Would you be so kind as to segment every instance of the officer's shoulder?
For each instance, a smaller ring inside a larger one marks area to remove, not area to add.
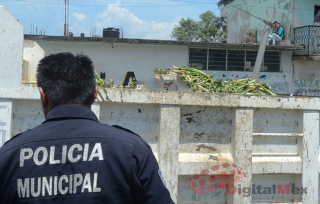
[[[19,139],[21,137],[18,137],[24,133],[26,132],[22,132],[20,133],[19,133],[15,135],[3,144],[5,145],[9,143],[9,142],[13,142]]]
[[[116,125],[113,125],[110,127],[115,128],[116,131],[121,131],[117,133],[118,139],[122,138],[120,139],[123,141],[128,142],[137,146],[144,147],[142,148],[147,148],[148,144],[145,140],[141,138],[141,136],[130,130],[120,126]],[[118,133],[122,132],[121,133],[121,134]]]
[[[127,132],[131,133],[139,137],[141,137],[139,135],[132,131],[123,127],[116,125],[112,125],[112,127],[114,127],[118,129],[123,130]]]
[[[22,133],[19,133],[14,136],[4,143],[2,147],[0,149],[0,156],[5,152],[15,147],[16,146],[17,146],[18,141],[20,137],[18,137],[24,133],[25,132],[20,132]]]

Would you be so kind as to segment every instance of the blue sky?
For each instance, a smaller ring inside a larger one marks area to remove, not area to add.
[[[171,40],[171,34],[172,30],[182,17],[198,20],[200,14],[209,10],[220,16],[220,12],[215,1],[205,0],[156,0],[92,0],[88,1],[82,0],[69,0],[69,31],[73,32],[74,36],[78,36],[83,32],[86,36],[90,36],[94,29],[97,35],[102,35],[102,28],[112,27],[123,28],[124,38],[154,39],[167,40]],[[31,24],[34,24],[34,34],[37,26],[38,33],[45,30],[46,35],[63,35],[64,13],[64,0],[0,0],[0,5],[4,6],[15,18],[17,18],[24,27],[26,35],[32,33]]]

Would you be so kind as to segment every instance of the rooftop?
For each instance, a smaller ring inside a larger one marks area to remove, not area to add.
[[[181,46],[185,46],[197,48],[205,48],[228,49],[240,49],[246,50],[244,49],[259,50],[259,44],[239,44],[219,43],[197,42],[173,41],[175,40],[160,40],[142,39],[120,38],[95,37],[76,37],[54,36],[32,35],[24,35],[24,40],[45,41],[53,41],[76,42],[84,42],[107,43],[113,43],[136,44],[145,44],[162,45]],[[303,50],[305,45],[298,45],[292,44],[294,45],[283,45],[267,46],[265,50]]]

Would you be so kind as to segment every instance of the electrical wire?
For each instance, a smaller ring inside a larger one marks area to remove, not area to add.
[[[98,12],[97,7],[95,1],[95,0],[94,1],[94,3],[97,14],[98,17],[101,25],[101,28],[103,28],[102,22],[100,16],[99,14],[98,16]]]
[[[120,5],[122,6],[109,5],[109,7],[141,7],[173,7],[186,6],[199,5],[203,5],[203,3],[196,3],[192,4],[186,4],[170,5],[171,4],[165,5],[139,5],[135,6],[131,5]],[[82,6],[97,7],[95,6],[105,7],[106,5],[83,4],[68,4],[71,5],[78,6]],[[41,3],[45,4],[48,2],[39,1],[23,0],[15,0],[17,1],[28,2],[37,3]],[[52,3],[54,4],[58,4],[63,5],[62,3]]]
[[[250,13],[239,8],[235,6],[230,3],[231,4],[227,4],[247,14],[260,20],[266,24],[272,27],[272,26],[271,22],[266,21],[266,20],[256,16]]]
[[[179,0],[174,0],[172,1],[183,2],[188,2],[191,4],[187,4],[169,5],[140,5],[136,6],[130,5],[112,6],[109,7],[170,7],[175,6],[173,7],[186,6],[191,6],[207,4],[217,4],[217,2],[213,3],[205,2],[189,1]],[[91,7],[96,6],[100,6],[104,7],[106,5],[101,5],[83,4],[70,4],[68,5],[81,6],[86,6]],[[17,1],[26,2],[37,3],[41,3],[46,4],[47,2],[40,1],[22,0],[14,0]],[[261,6],[246,6],[249,8],[273,8],[275,7]],[[304,8],[296,8],[293,10],[299,10],[299,11],[303,10],[310,11],[314,11],[314,9]],[[55,3],[53,4],[58,4],[63,5],[62,3]],[[284,9],[286,8],[281,8],[277,7],[280,9]]]
[[[94,24],[91,20],[85,9],[81,6],[81,7],[83,10],[88,19],[93,26]]]
[[[52,23],[55,17],[56,13],[58,9],[58,8],[57,4],[55,7],[55,11],[53,5],[52,3],[54,3],[50,1],[52,6],[52,7],[48,9],[50,9],[49,13],[46,14],[44,14],[49,16],[48,19],[47,23],[46,28],[48,31],[49,34],[50,27],[52,26]]]
[[[54,11],[52,16],[49,20],[47,31],[48,34],[50,32],[52,27],[52,23],[54,20],[56,16],[58,10],[58,6],[57,5],[55,10],[56,11]]]
[[[201,2],[197,1],[183,0],[173,0],[171,1],[182,2],[195,3],[208,4],[217,4],[217,2],[211,3],[213,2]]]
[[[49,17],[49,15],[45,15],[44,19],[43,17],[43,21],[42,30],[44,30],[45,29],[47,24],[47,20]],[[47,5],[44,11],[45,14],[48,14],[49,13],[51,4],[49,4]],[[47,0],[48,4],[49,3],[50,0]]]
[[[171,1],[182,2],[198,3],[207,4],[218,4],[218,2],[212,3],[206,2],[202,2],[187,0],[173,0]],[[273,8],[275,7],[267,6],[248,6],[246,5],[247,8]],[[314,11],[314,9],[304,8],[295,8],[295,10],[303,10]],[[283,9],[288,9],[285,7],[281,8],[279,7],[276,8]],[[228,5],[232,4],[230,3],[228,4],[226,5]]]

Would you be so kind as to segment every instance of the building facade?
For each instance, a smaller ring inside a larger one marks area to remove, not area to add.
[[[293,51],[291,54],[284,54],[284,51],[281,52],[281,60],[285,61],[280,62],[280,66],[285,66],[281,70],[289,69],[287,71],[292,74],[288,80],[292,82],[290,86],[292,95],[320,96],[319,91],[320,91],[318,83],[320,79],[320,74],[319,70],[320,64],[319,60],[320,48],[320,2],[316,0],[235,0],[232,4],[225,7],[221,11],[221,15],[228,18],[228,43],[245,43],[250,33],[254,31],[257,33],[256,43],[260,43],[263,33],[264,24],[261,19],[280,22],[285,31],[284,40],[289,44],[303,45],[305,49]],[[281,71],[285,75],[285,71]]]

